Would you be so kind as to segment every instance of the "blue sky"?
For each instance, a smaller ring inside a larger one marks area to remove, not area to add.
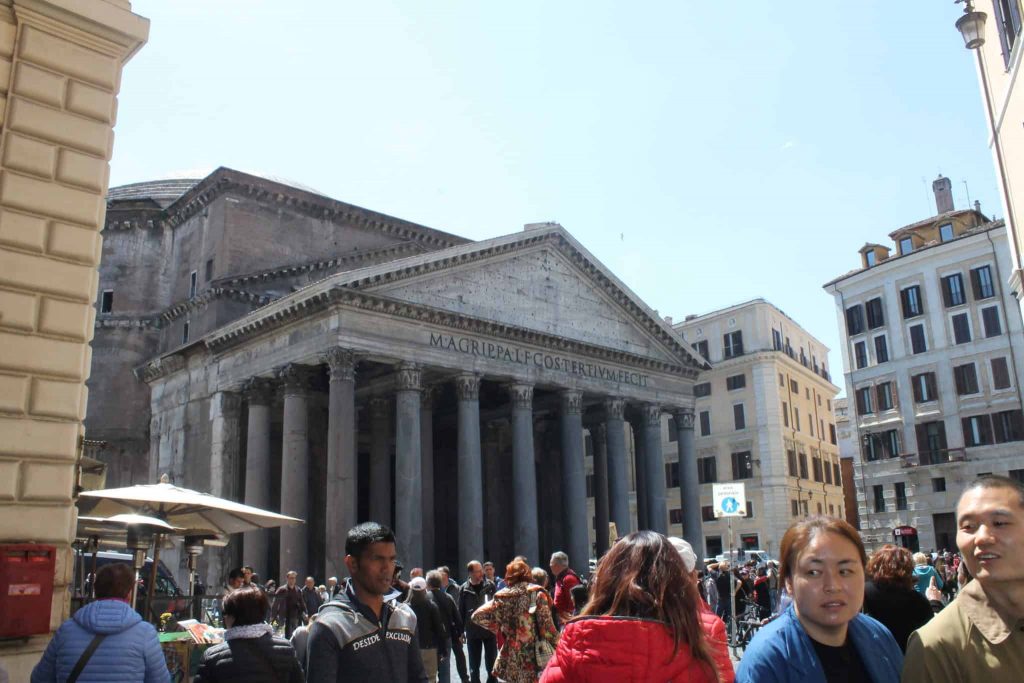
[[[702,313],[760,296],[772,301],[831,348],[830,366],[841,383],[838,333],[833,302],[820,285],[857,265],[857,248],[906,224],[935,213],[929,185],[939,172],[952,178],[958,208],[978,198],[985,212],[1001,215],[974,62],[952,24],[961,10],[951,2],[606,2],[390,2],[222,0],[134,0],[132,10],[152,20],[150,41],[124,69],[110,185],[226,166],[291,178],[331,197],[475,239],[513,233],[529,222],[558,220],[662,316]]]

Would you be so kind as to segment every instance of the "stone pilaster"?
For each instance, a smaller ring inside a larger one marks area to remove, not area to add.
[[[459,561],[462,568],[471,560],[483,560],[483,545],[484,523],[482,488],[482,471],[479,400],[480,376],[472,373],[464,373],[456,377],[455,384],[458,401],[458,487],[460,498],[458,504],[458,517]]]
[[[358,356],[353,350],[337,347],[328,351],[325,358],[330,374],[329,391],[327,455],[325,577],[345,575],[344,548],[348,530],[357,524],[357,429],[355,400],[356,366]]]
[[[395,527],[399,555],[409,567],[423,565],[422,503],[422,470],[420,420],[421,412],[421,369],[413,363],[401,363],[396,373],[396,415],[395,424],[396,444],[395,489]]]

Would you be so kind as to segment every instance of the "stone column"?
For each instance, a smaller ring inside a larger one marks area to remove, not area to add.
[[[668,535],[668,520],[665,465],[662,447],[661,428],[661,418],[662,410],[660,406],[646,403],[642,409],[644,435],[644,461],[646,468],[647,515],[648,527],[652,530]]]
[[[540,563],[536,470],[534,450],[533,401],[533,385],[525,383],[515,383],[509,386],[512,403],[512,443],[513,531],[514,552],[528,558],[531,563]]]
[[[435,497],[434,490],[433,414],[433,403],[435,391],[433,387],[425,387],[421,393],[420,417],[421,455],[423,562],[425,566],[435,566],[435,542],[434,505]]]
[[[677,429],[677,439],[680,498],[683,520],[683,537],[695,548],[704,548],[700,499],[700,487],[695,452],[694,413],[693,408],[679,408],[673,414]]]
[[[456,378],[455,384],[458,401],[458,472],[457,476],[459,496],[458,505],[459,566],[463,569],[470,560],[483,561],[483,524],[482,465],[481,455],[479,397],[480,376],[472,373],[463,373]]]
[[[241,412],[241,397],[238,393],[227,391],[218,391],[211,398],[210,414],[211,418],[210,455],[210,494],[231,500],[239,500],[236,474],[239,470],[241,434],[240,416]],[[220,585],[222,578],[229,571],[228,558],[235,548],[208,548],[205,557],[205,585],[212,586]]]
[[[330,371],[327,454],[326,513],[325,577],[345,575],[344,548],[348,530],[357,524],[357,429],[355,403],[355,374],[356,354],[349,349],[334,348],[327,351],[326,360]]]
[[[606,400],[604,404],[608,470],[609,514],[610,520],[616,524],[617,533],[621,537],[631,532],[632,528],[628,490],[628,470],[627,453],[625,445],[624,400],[616,398]]]
[[[584,465],[584,446],[582,428],[582,393],[574,390],[566,390],[561,393],[562,502],[566,543],[565,551],[569,554],[570,563],[579,571],[587,571],[590,554],[589,530],[586,500],[586,485]]]
[[[369,512],[371,520],[388,526],[392,526],[391,511],[392,473],[390,443],[390,400],[383,397],[372,397],[370,402],[371,440],[370,465],[370,493]]]
[[[423,566],[422,503],[422,476],[420,419],[421,403],[421,370],[415,363],[402,363],[396,374],[396,412],[395,427],[396,449],[395,474],[395,527],[398,543],[398,553],[408,567]]]
[[[635,489],[637,530],[650,529],[647,516],[648,509],[646,479],[647,471],[645,461],[646,450],[644,445],[646,433],[643,424],[642,416],[633,414],[629,422],[633,436],[634,454],[634,465],[636,485]]]
[[[500,434],[500,426],[495,420],[482,424],[481,448],[484,500],[484,559],[496,561],[496,567],[501,566],[503,559],[499,554],[502,523],[503,517],[511,511],[500,504],[500,490],[508,486],[508,482],[501,481],[499,460]]]
[[[309,519],[309,495],[308,388],[309,373],[306,367],[290,364],[281,369],[280,376],[284,383],[284,407],[282,440],[281,513],[305,520]],[[288,571],[295,570],[301,574],[311,569],[308,565],[308,533],[306,524],[281,527],[280,538],[279,577],[284,577]]]
[[[596,557],[600,558],[608,550],[609,544],[608,538],[609,518],[608,469],[607,429],[603,422],[593,423],[590,429],[591,439],[593,446],[593,461],[594,469],[593,484],[595,508],[596,548]]]
[[[273,396],[273,385],[269,380],[254,377],[245,384],[244,393],[248,406],[247,437],[244,504],[267,510],[270,506],[272,474],[270,470],[270,430],[271,422],[270,407]],[[269,530],[259,530],[243,533],[243,563],[252,566],[257,574],[270,578],[271,574],[268,564]]]

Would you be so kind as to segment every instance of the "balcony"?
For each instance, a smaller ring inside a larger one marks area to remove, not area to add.
[[[963,462],[967,460],[966,448],[953,448],[951,449],[940,449],[918,453],[904,454],[900,456],[902,461],[902,467],[909,468],[924,466],[945,464],[953,462]]]

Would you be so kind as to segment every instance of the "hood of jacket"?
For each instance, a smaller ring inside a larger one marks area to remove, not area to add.
[[[659,621],[625,617],[587,617],[570,621],[562,632],[555,658],[564,680],[653,681],[675,680],[686,675],[686,680],[698,681],[713,680],[710,672],[693,658],[686,643],[681,643],[678,652],[673,656],[674,642],[667,625]]]
[[[128,604],[119,600],[106,599],[93,602],[76,611],[73,617],[74,621],[84,629],[94,634],[105,634],[109,635],[122,632],[142,621],[141,616]]]
[[[923,576],[930,576],[934,569],[929,565],[919,565],[914,567],[914,574],[919,578]]]

